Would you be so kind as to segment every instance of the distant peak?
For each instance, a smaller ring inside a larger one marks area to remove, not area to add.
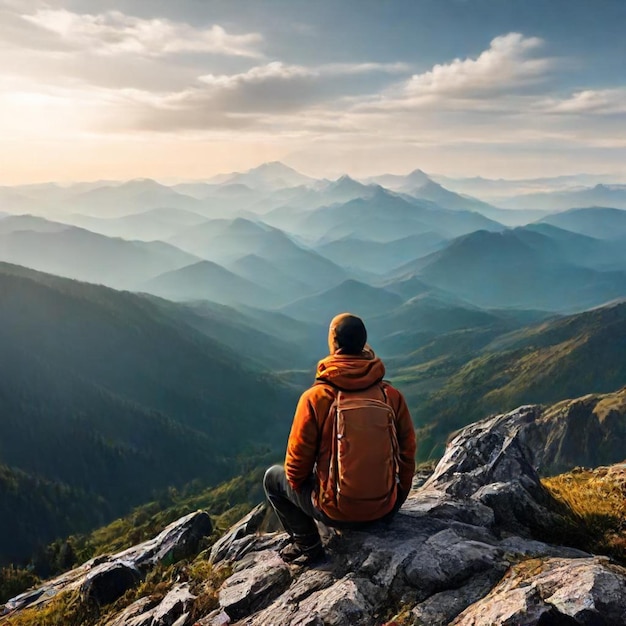
[[[412,183],[424,184],[432,182],[431,178],[424,172],[420,169],[414,169],[411,173],[407,175],[406,180]]]
[[[270,172],[278,173],[282,172],[285,173],[291,173],[299,174],[301,173],[279,161],[273,161],[271,162],[267,162],[247,171],[250,172]]]
[[[344,174],[335,181],[331,182],[330,186],[335,189],[340,188],[345,188],[352,187],[361,188],[365,186],[348,175]]]

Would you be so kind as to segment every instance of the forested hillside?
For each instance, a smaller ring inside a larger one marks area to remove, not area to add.
[[[118,513],[149,498],[152,492],[199,478],[212,483],[239,472],[237,457],[244,454],[250,460],[273,444],[283,446],[297,393],[290,386],[184,322],[150,298],[58,278],[3,264],[0,268],[0,342],[3,348],[0,363],[0,412],[3,421],[0,442],[0,461],[7,466],[27,473],[18,480],[35,482],[42,493],[51,490],[57,495],[47,500],[29,495],[32,506],[15,513],[18,520],[58,516],[42,536],[38,523],[19,525],[17,535],[1,533],[0,554],[5,560],[16,545],[33,547],[36,540],[54,539],[66,518],[73,518],[67,504],[77,507],[76,528]],[[15,485],[15,473],[10,481],[4,481],[6,498]],[[90,516],[84,512],[99,498],[98,511]]]
[[[421,365],[397,371],[399,379],[404,379],[411,404],[414,408],[414,418],[421,435],[419,457],[427,458],[439,455],[449,433],[487,414],[509,410],[522,404],[537,403],[551,403],[589,393],[605,393],[622,387],[626,381],[626,302],[600,308],[576,315],[556,319],[492,338],[479,347],[472,347],[469,336],[465,346],[453,334],[447,344],[443,336],[431,343],[431,351]]]

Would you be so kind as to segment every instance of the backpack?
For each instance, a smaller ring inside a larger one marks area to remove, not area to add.
[[[332,441],[327,483],[321,486],[320,501],[322,508],[332,508],[335,515],[350,521],[370,521],[388,513],[395,503],[398,472],[399,448],[396,429],[396,416],[388,401],[384,385],[378,384],[367,390],[355,391],[338,390],[327,419],[332,420]]]

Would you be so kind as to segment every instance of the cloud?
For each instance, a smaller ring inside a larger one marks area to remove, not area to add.
[[[74,49],[83,49],[91,54],[114,55],[146,55],[158,57],[183,53],[205,53],[256,58],[262,56],[258,48],[264,40],[259,33],[231,34],[218,24],[201,30],[183,22],[177,22],[162,18],[144,19],[116,11],[94,14],[79,14],[63,9],[40,9],[31,14],[22,14],[21,18],[26,22],[55,35],[68,46]]]
[[[303,78],[342,77],[381,72],[390,74],[408,71],[409,67],[406,63],[367,63],[341,64],[335,63],[309,67],[298,65],[290,65],[279,61],[275,61],[262,66],[255,66],[245,72],[229,75],[217,75],[210,74],[199,77],[200,82],[214,86],[232,88],[247,84],[258,84],[275,80],[291,81]]]
[[[472,153],[536,153],[594,146],[608,150],[622,149],[624,138],[616,139],[615,114],[624,113],[625,88],[565,91],[559,72],[568,67],[566,59],[547,56],[548,42],[518,33],[505,33],[485,43],[482,51],[433,64],[419,73],[408,63],[358,62],[321,63],[318,58],[278,46],[282,57],[271,58],[272,41],[258,33],[234,34],[231,26],[202,26],[160,18],[144,19],[116,11],[82,14],[56,8],[37,0],[0,0],[0,135],[14,141],[49,138],[66,143],[87,141],[143,143],[231,144],[261,142],[268,146],[285,145],[307,152],[323,144],[322,160],[332,162],[333,153],[352,161],[362,154],[364,161],[383,158],[401,166],[400,154],[418,160],[421,150],[467,162]]]
[[[487,49],[474,58],[455,59],[447,63],[434,65],[430,70],[420,73],[376,96],[355,103],[355,109],[388,111],[393,110],[405,111],[429,109],[468,110],[490,112],[504,112],[521,97],[525,97],[529,87],[546,81],[556,62],[552,59],[535,55],[545,43],[538,37],[526,37],[519,33],[509,33],[494,38]]]
[[[544,58],[533,58],[528,56],[543,45],[543,41],[536,37],[528,38],[519,33],[511,33],[494,38],[491,42],[489,48],[481,53],[476,59],[467,58],[462,60],[458,58],[447,64],[437,64],[430,71],[412,76],[404,88],[409,95],[424,95],[478,97],[488,94],[522,87],[544,79],[546,72],[551,66],[551,60]]]
[[[371,88],[372,76],[376,74],[394,74],[408,71],[408,66],[404,64],[362,63],[352,64],[328,64],[311,67],[281,63],[277,61],[253,67],[244,72],[229,74],[205,74],[198,77],[197,84],[180,91],[149,95],[136,90],[127,92],[134,113],[126,118],[132,126],[136,125],[143,130],[171,131],[185,129],[205,129],[219,126],[230,127],[252,126],[255,122],[266,126],[287,121],[284,115],[296,112],[313,110],[322,115],[318,108],[331,107],[348,93],[358,93]]]
[[[626,113],[626,88],[613,88],[615,89],[593,90],[585,90],[577,92],[567,98],[561,99],[551,99],[541,102],[537,108],[545,113],[560,114],[589,115],[609,115]]]

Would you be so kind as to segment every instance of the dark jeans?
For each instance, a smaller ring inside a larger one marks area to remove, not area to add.
[[[323,513],[314,507],[311,497],[314,485],[312,480],[303,486],[300,492],[296,492],[287,481],[283,465],[274,465],[267,470],[264,477],[263,485],[268,500],[275,511],[284,529],[293,537],[302,537],[319,535],[315,520],[326,522],[330,521]]]
[[[365,528],[377,522],[341,522],[333,520],[315,507],[311,499],[311,495],[314,487],[313,478],[303,486],[299,494],[288,484],[283,465],[274,465],[267,470],[264,477],[263,485],[268,500],[274,509],[285,530],[293,537],[299,537],[319,535],[315,521],[319,521],[328,526],[338,528]],[[393,510],[378,522],[390,522],[407,496],[399,498]]]

